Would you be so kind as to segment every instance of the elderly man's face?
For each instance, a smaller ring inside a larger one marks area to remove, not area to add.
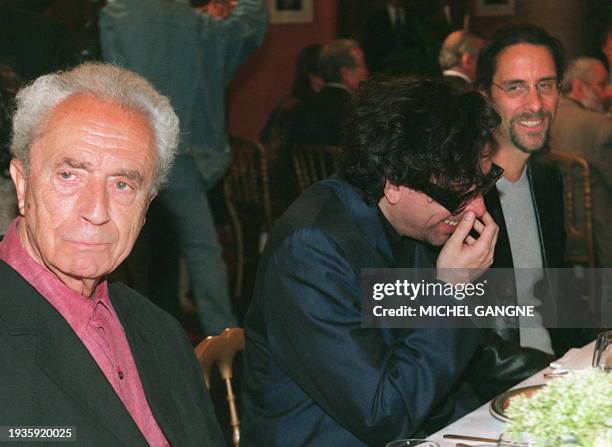
[[[129,253],[143,224],[150,199],[157,158],[152,130],[146,119],[140,114],[123,110],[117,103],[105,102],[88,95],[73,95],[57,106],[42,133],[34,142],[30,150],[30,169],[27,175],[20,163],[14,160],[10,170],[17,187],[19,209],[24,218],[19,227],[21,240],[29,254],[63,281],[70,288],[85,295],[91,295],[99,279],[114,270]]]
[[[607,105],[606,88],[608,80],[608,72],[602,64],[593,64],[591,71],[591,75],[588,82],[582,81],[577,81],[582,83],[582,87],[584,92],[581,102],[583,106],[587,109],[602,113],[606,111]]]

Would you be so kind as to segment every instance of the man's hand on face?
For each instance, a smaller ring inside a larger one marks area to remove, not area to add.
[[[473,211],[467,211],[456,229],[444,245],[437,259],[437,275],[440,280],[453,284],[472,282],[488,269],[493,262],[494,250],[498,235],[498,226],[488,212],[483,215],[482,222],[477,219]],[[472,229],[479,233],[478,239],[472,238],[469,234]]]

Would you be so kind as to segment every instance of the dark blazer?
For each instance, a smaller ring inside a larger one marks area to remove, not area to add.
[[[318,144],[341,145],[343,140],[343,124],[346,117],[351,95],[346,89],[339,87],[326,85],[318,94],[313,95],[297,106],[294,110],[291,122],[291,134],[290,139],[292,143]]]
[[[564,268],[565,239],[563,201],[563,185],[559,169],[551,164],[544,163],[532,157],[527,166],[527,174],[531,188],[544,268]],[[519,342],[519,329],[498,330],[498,334],[490,333],[490,342],[485,343],[473,361],[473,370],[476,375],[479,371],[478,362],[495,363],[497,372],[494,376],[481,376],[478,380],[479,396],[483,399],[491,398],[503,388],[509,387],[529,377],[546,366],[554,357],[535,349],[520,347]],[[485,196],[485,206],[499,227],[499,231],[492,268],[513,268],[512,254],[506,225],[497,189],[493,188]],[[592,335],[590,330],[570,329],[549,329],[555,355],[560,356],[571,347],[580,346],[588,342]],[[516,303],[516,286],[513,276],[504,275],[504,280],[495,282],[495,293],[502,302]],[[540,289],[543,293],[541,299],[556,299],[556,294],[547,292],[562,286],[553,283],[546,273]],[[576,303],[580,308],[583,303]]]
[[[450,74],[444,74],[443,77],[444,81],[459,92],[467,92],[473,90],[473,85],[462,77]]]
[[[331,446],[338,447],[381,446],[391,440],[434,431],[479,405],[460,390],[460,376],[479,342],[480,331],[473,329],[362,329],[361,298],[361,269],[395,267],[433,267],[435,258],[426,244],[394,234],[376,207],[367,205],[355,189],[335,176],[315,185],[303,194],[285,213],[271,233],[260,263],[253,300],[246,319],[245,374],[243,384],[243,405],[242,446]]]
[[[561,268],[565,266],[564,260],[565,243],[566,237],[564,227],[563,185],[560,170],[555,166],[532,159],[527,164],[527,175],[531,186],[532,198],[535,210],[544,268]],[[492,188],[485,196],[485,206],[499,227],[499,233],[492,268],[513,268],[512,255],[507,230],[497,188]]]
[[[0,371],[0,425],[76,426],[76,445],[105,447],[112,446],[147,446],[146,441],[119,398],[85,347],[61,315],[15,271],[4,262],[0,262]],[[210,399],[202,384],[200,371],[191,347],[178,322],[132,290],[118,283],[111,283],[109,287],[110,298],[123,326],[135,360],[149,406],[164,435],[173,446],[223,446],[224,441],[216,420]]]
[[[385,7],[376,11],[371,15],[366,23],[361,41],[361,45],[370,71],[376,73],[380,72],[392,75],[434,75],[440,72],[437,59],[440,48],[440,42],[430,34],[420,20],[412,16],[409,11],[405,11],[405,29],[398,33],[392,27],[388,9]]]

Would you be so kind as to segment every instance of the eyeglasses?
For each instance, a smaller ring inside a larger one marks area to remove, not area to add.
[[[511,83],[504,86],[492,82],[492,84],[504,92],[509,98],[518,98],[525,97],[530,91],[531,87],[535,87],[539,94],[545,96],[550,96],[556,94],[561,86],[556,79],[552,80],[544,80],[530,84],[522,82]]]
[[[496,182],[503,174],[503,168],[495,164],[492,164],[486,180],[478,187],[465,193],[459,194],[444,189],[434,183],[429,182],[421,186],[417,189],[424,193],[448,210],[451,214],[455,215],[465,209],[472,200],[479,195],[488,192],[494,186]]]

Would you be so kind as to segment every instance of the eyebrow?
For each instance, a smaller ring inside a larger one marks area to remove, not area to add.
[[[90,170],[92,165],[91,164],[91,163],[86,162],[77,160],[72,158],[66,157],[56,164],[56,167],[60,167],[63,165],[67,165],[72,168],[79,169]]]
[[[527,81],[522,79],[518,79],[514,80],[510,80],[502,81],[503,84],[512,84],[527,83]],[[538,83],[544,81],[555,81],[558,79],[556,75],[554,76],[550,76],[541,78],[536,81]]]
[[[110,176],[115,177],[123,177],[136,182],[140,185],[144,183],[144,178],[140,172],[136,170],[123,170],[115,173]]]
[[[92,170],[92,164],[84,161],[80,161],[69,157],[66,157],[57,163],[56,167],[61,167],[62,165],[66,165],[72,168],[77,169],[82,169],[88,171]],[[144,177],[139,171],[135,170],[121,170],[111,174],[111,177],[122,177],[136,182],[140,185],[144,183]]]

